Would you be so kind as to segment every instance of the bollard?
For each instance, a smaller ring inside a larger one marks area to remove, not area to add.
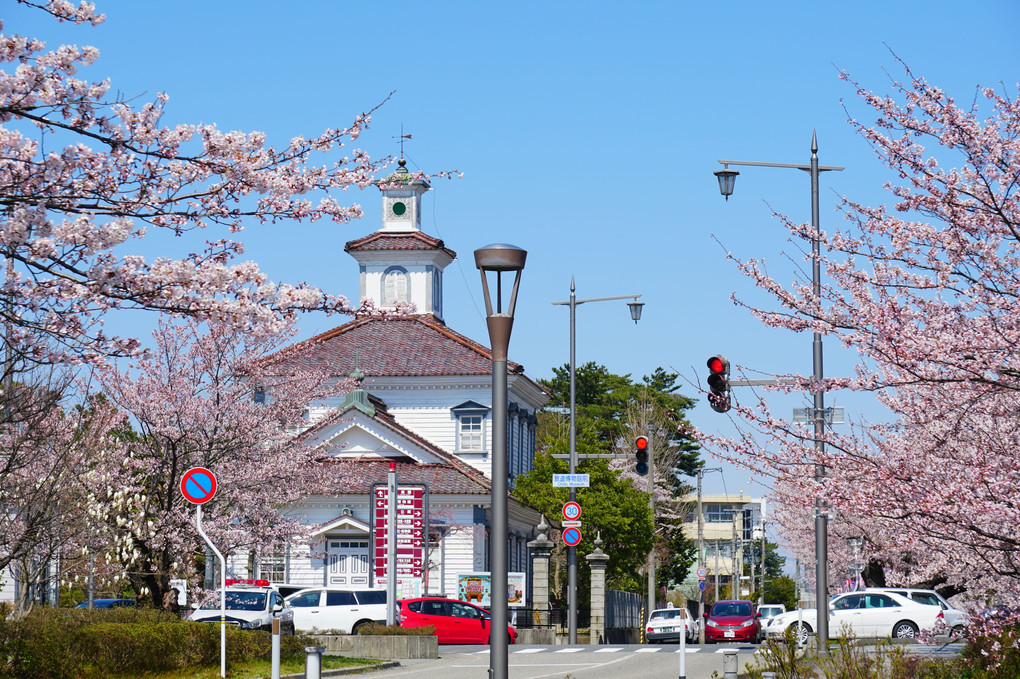
[[[737,679],[737,655],[738,651],[734,649],[724,649],[723,668],[724,670],[723,679]]]
[[[762,679],[777,679],[777,675],[775,672],[769,671],[763,671],[762,674]]]
[[[321,657],[326,648],[315,646],[305,647],[306,654],[305,673],[305,679],[321,679]]]
[[[280,679],[281,675],[280,663],[281,659],[281,623],[280,618],[274,617],[272,621],[271,650],[271,679]]]

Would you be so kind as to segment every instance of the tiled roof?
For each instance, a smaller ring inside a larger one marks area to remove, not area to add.
[[[491,491],[488,483],[478,482],[485,477],[465,474],[462,470],[446,464],[421,464],[410,462],[396,462],[397,481],[400,485],[411,484],[428,484],[430,495],[443,494],[462,494],[489,495]],[[358,494],[370,492],[372,485],[376,483],[386,483],[391,462],[384,460],[363,460],[344,458],[342,464],[351,464],[354,468],[351,473],[349,485],[342,490],[344,494]]]
[[[320,366],[324,364],[333,366],[337,375],[348,375],[354,370],[356,350],[358,367],[370,377],[484,375],[491,374],[492,366],[490,349],[456,332],[428,314],[398,317],[362,317],[293,346],[278,355],[281,366]],[[523,374],[523,366],[508,361],[508,373]]]
[[[456,253],[445,246],[443,241],[419,231],[411,232],[375,232],[364,237],[350,241],[345,244],[345,252],[385,250],[443,250],[452,258],[456,258]]]

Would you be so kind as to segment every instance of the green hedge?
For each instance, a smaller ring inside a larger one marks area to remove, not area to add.
[[[172,671],[192,667],[214,667],[220,664],[220,625],[215,623],[189,623],[157,610],[131,609],[94,610],[78,609],[41,609],[20,620],[0,620],[0,677],[7,679],[48,679],[52,677],[101,677],[106,675]],[[228,665],[240,661],[270,657],[272,636],[264,632],[243,631],[228,625],[226,645]],[[308,638],[282,637],[281,648],[283,655],[303,656],[305,645],[313,645]]]

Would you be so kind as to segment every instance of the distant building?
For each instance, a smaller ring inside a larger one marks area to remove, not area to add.
[[[750,579],[751,569],[750,564],[745,565],[745,555],[749,543],[762,537],[766,506],[765,499],[748,497],[742,493],[736,494],[702,494],[701,499],[703,521],[700,542],[698,527],[698,498],[696,494],[687,495],[683,500],[693,508],[684,524],[684,534],[699,546],[700,557],[693,567],[684,583],[687,588],[696,587],[698,582],[697,569],[700,563],[707,571],[706,582],[711,584],[718,593],[729,589],[734,573],[745,576],[737,590],[741,598],[756,598]],[[758,574],[759,566],[755,563],[754,572]]]

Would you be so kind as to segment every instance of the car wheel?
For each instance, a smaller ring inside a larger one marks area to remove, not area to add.
[[[793,624],[794,632],[794,637],[798,645],[806,645],[813,631],[809,624],[800,623],[800,624]]]
[[[909,621],[902,621],[893,626],[892,638],[900,639],[915,638],[919,631],[918,627],[913,623]]]
[[[362,630],[368,623],[365,621],[360,621],[353,626],[352,631],[352,635],[360,635]]]
[[[951,639],[959,639],[964,637],[966,633],[966,628],[962,625],[956,625],[951,629],[950,634]]]

